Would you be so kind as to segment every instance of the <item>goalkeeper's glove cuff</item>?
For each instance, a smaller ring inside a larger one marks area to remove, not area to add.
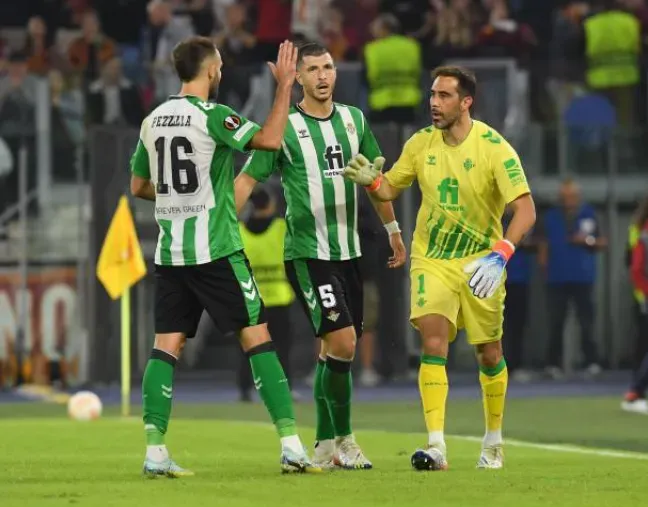
[[[496,242],[492,248],[493,252],[497,253],[502,256],[507,263],[513,255],[515,251],[515,246],[511,241],[505,240],[500,240]]]
[[[381,172],[376,178],[370,185],[366,187],[369,192],[376,192],[380,188],[382,181],[383,176]]]

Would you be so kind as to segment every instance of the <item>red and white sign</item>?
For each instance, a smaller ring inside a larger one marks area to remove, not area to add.
[[[59,362],[68,381],[73,381],[78,372],[78,363],[80,359],[80,337],[77,310],[78,301],[76,283],[76,269],[68,267],[31,268],[28,277],[26,298],[20,298],[20,277],[17,269],[0,268],[0,365],[2,369],[2,377],[0,383],[10,383],[16,373],[15,348],[16,334],[21,316],[20,305],[22,300],[26,300],[27,312],[27,326],[24,339],[25,354],[27,359],[23,367],[23,373],[30,382],[43,383],[49,381],[48,368],[50,362]]]

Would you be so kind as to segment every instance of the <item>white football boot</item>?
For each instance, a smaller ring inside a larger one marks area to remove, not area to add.
[[[477,463],[477,468],[482,469],[499,469],[503,468],[504,455],[503,448],[503,444],[496,444],[493,445],[482,447],[481,455]]]
[[[372,464],[364,455],[359,445],[355,442],[355,438],[353,434],[343,437],[336,437],[335,444],[336,449],[334,455],[334,464],[345,469],[369,469],[374,468]]]
[[[329,440],[316,441],[315,444],[312,463],[323,470],[333,470],[336,466],[334,460],[335,446],[335,442],[334,438]]]

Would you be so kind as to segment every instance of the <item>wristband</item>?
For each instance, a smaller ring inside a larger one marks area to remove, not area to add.
[[[515,251],[515,246],[511,241],[505,240],[500,240],[495,243],[492,249],[494,253],[495,252],[499,254],[504,258],[506,262],[512,257]]]
[[[399,223],[395,220],[391,222],[383,225],[385,229],[389,235],[390,235],[402,232],[401,231],[399,227]]]
[[[373,192],[377,191],[380,187],[382,182],[382,174],[380,174],[372,183],[372,184],[366,187],[369,192]]]

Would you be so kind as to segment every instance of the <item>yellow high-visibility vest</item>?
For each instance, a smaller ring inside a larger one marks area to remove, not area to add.
[[[640,75],[639,56],[641,44],[641,27],[639,22],[633,15],[620,11],[608,11],[593,16],[585,21],[586,53],[588,61],[587,82],[592,89],[600,89],[635,85],[640,82]]]
[[[369,86],[369,104],[371,109],[378,111],[393,107],[417,107],[421,103],[422,97],[420,80],[422,68],[421,51],[419,43],[412,39],[398,35],[394,35],[370,42],[365,48],[365,61]]]
[[[285,306],[290,305],[294,300],[295,296],[285,273],[284,260],[284,239],[286,231],[286,221],[281,218],[276,218],[266,230],[258,234],[249,231],[244,223],[240,223],[240,230],[245,251],[253,271],[254,277],[266,307]]]
[[[641,236],[641,230],[638,225],[634,223],[630,225],[629,230],[628,245],[630,252],[635,248],[639,241]],[[633,293],[636,300],[640,303],[644,302],[646,296],[642,292],[638,290],[634,290]]]

